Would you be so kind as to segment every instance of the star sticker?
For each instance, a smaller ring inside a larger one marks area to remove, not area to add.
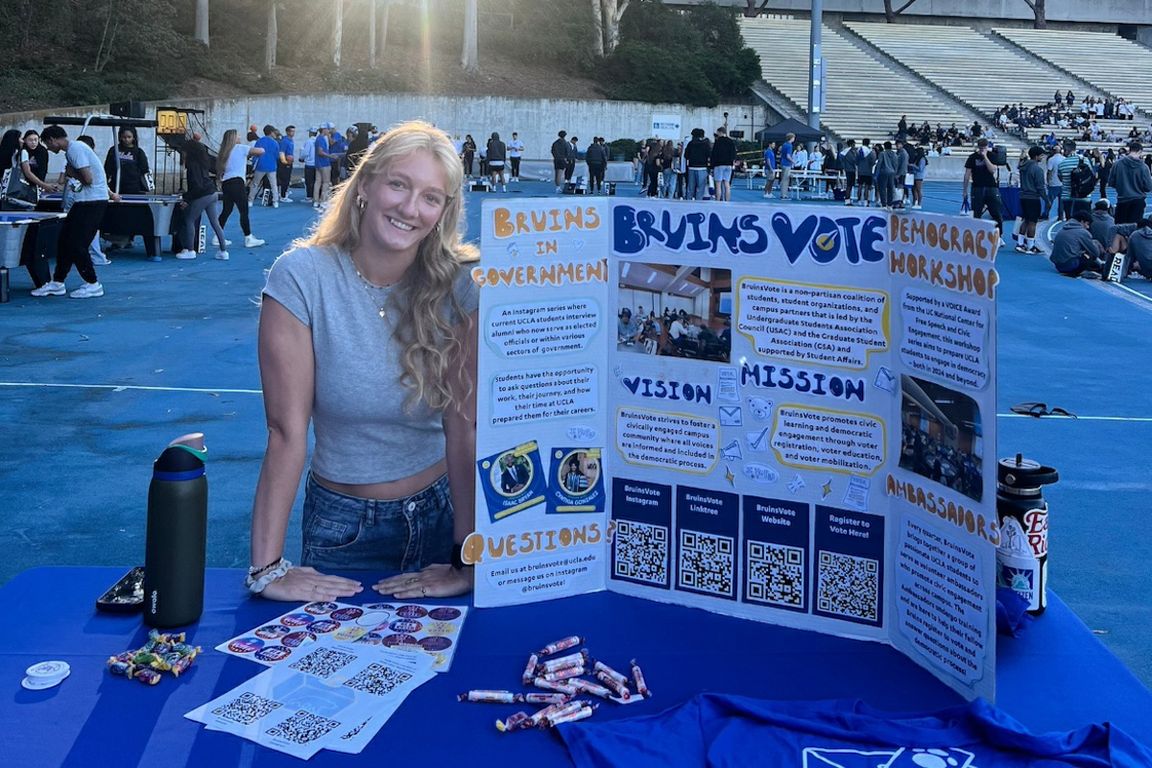
[[[832,492],[832,481],[830,478],[825,484],[821,486],[822,499],[827,498]]]
[[[734,479],[735,475],[731,470],[726,464],[726,478],[729,483],[734,487]]]

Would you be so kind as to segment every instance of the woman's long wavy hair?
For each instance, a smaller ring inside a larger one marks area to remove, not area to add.
[[[334,247],[349,253],[359,245],[361,213],[357,200],[359,190],[373,183],[393,162],[419,151],[427,151],[442,167],[448,199],[437,226],[421,241],[415,260],[388,299],[390,312],[396,318],[393,335],[402,350],[402,382],[410,391],[409,408],[422,401],[435,411],[464,405],[454,393],[458,384],[462,393],[472,394],[472,372],[461,365],[466,335],[477,333],[469,315],[461,308],[453,290],[459,264],[477,259],[476,249],[463,243],[459,229],[464,210],[460,192],[464,170],[450,138],[442,131],[423,121],[410,121],[393,127],[370,147],[349,179],[333,192],[328,212],[298,245]]]
[[[226,168],[228,157],[238,142],[236,129],[229,129],[224,132],[217,158],[217,166],[216,170],[218,179],[222,179]]]

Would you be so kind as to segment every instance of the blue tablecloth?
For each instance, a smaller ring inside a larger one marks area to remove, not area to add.
[[[457,703],[455,694],[471,688],[515,688],[529,652],[569,633],[586,635],[590,651],[619,668],[634,656],[643,664],[654,698],[639,705],[600,707],[596,719],[654,713],[705,690],[777,699],[859,698],[879,708],[903,711],[950,706],[960,700],[930,675],[888,647],[764,625],[605,592],[526,606],[472,611],[466,621],[453,668],[415,691],[361,756],[320,752],[309,765],[568,765],[567,757],[556,735],[540,731],[499,734],[492,724],[516,707]],[[208,731],[182,715],[264,670],[260,665],[210,650],[218,643],[283,613],[287,605],[247,597],[239,570],[209,570],[205,613],[189,638],[206,649],[188,674],[151,687],[109,675],[103,662],[110,655],[142,644],[146,635],[138,615],[118,616],[96,613],[93,602],[126,568],[35,568],[19,575],[0,590],[8,625],[0,638],[0,672],[10,691],[0,703],[0,721],[6,726],[0,764],[32,768],[40,766],[299,766],[300,761],[230,735]],[[1000,638],[998,705],[1035,731],[1066,730],[1091,722],[1112,721],[1137,738],[1152,744],[1152,697],[1055,596],[1047,613],[1016,639]],[[71,676],[56,688],[36,693],[20,688],[24,669],[36,661],[61,658],[72,666]],[[370,592],[347,602],[370,602],[379,597]]]

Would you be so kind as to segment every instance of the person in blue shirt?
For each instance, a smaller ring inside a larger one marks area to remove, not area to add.
[[[785,140],[781,148],[780,158],[781,176],[781,199],[788,199],[789,195],[789,186],[791,173],[794,163],[794,144],[795,136],[792,132],[786,135]]]
[[[330,138],[332,166],[332,177],[331,181],[333,186],[338,184],[344,179],[344,165],[343,161],[348,149],[348,141],[345,136],[336,130],[333,130]],[[349,129],[350,133],[356,129]]]
[[[775,142],[770,142],[763,152],[764,171],[765,181],[763,192],[763,197],[767,198],[771,197],[775,181],[775,175],[777,170],[776,147]]]
[[[257,196],[261,194],[263,184],[267,181],[272,193],[272,207],[278,207],[280,199],[279,186],[275,183],[280,149],[280,145],[274,136],[276,129],[271,125],[264,125],[263,130],[263,136],[256,140],[255,146],[262,150],[262,154],[256,155],[253,165],[253,175],[250,188],[249,201],[250,206],[255,203]]]
[[[330,133],[334,125],[328,121],[319,125],[319,132],[315,142],[315,185],[312,196],[314,209],[320,209],[327,201],[332,181],[331,169],[332,161]]]
[[[277,168],[277,187],[280,200],[284,202],[291,202],[289,190],[294,162],[296,157],[294,139],[296,129],[294,125],[288,125],[279,140],[279,154]]]

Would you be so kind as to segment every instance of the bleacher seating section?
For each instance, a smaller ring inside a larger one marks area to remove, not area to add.
[[[1152,50],[1113,34],[1064,30],[999,29],[995,32],[1036,56],[1117,97],[1121,97],[1135,105],[1138,109],[1143,105],[1152,105]],[[1084,95],[1073,86],[1074,95],[1081,100]]]
[[[1152,102],[1152,50],[1111,33],[998,28],[988,35],[971,27],[844,21],[844,28],[935,86],[929,85],[895,65],[887,66],[857,46],[849,33],[824,25],[821,42],[827,68],[827,93],[822,125],[842,138],[888,139],[902,114],[907,114],[910,126],[923,123],[969,126],[973,115],[958,108],[946,96],[951,96],[983,116],[979,121],[987,127],[998,107],[1021,103],[1028,107],[1050,102],[1055,91],[1073,90],[1077,109],[1085,96],[1126,98],[1138,110]],[[797,107],[802,118],[807,104],[809,20],[801,18],[760,17],[739,19],[745,43],[760,55],[763,79]],[[1106,132],[1116,133],[1117,141],[1082,141],[1082,129],[1049,127],[1027,129],[1025,140],[1001,132],[999,140],[1013,151],[1053,131],[1059,139],[1074,139],[1080,149],[1117,148],[1125,142],[1132,127],[1147,128],[1147,111],[1132,121],[1113,119],[1095,121]]]
[[[989,114],[1005,103],[1041,104],[1050,101],[1056,89],[1082,91],[1071,79],[1042,65],[1028,55],[997,42],[969,27],[847,22],[846,27],[960,100]],[[1080,97],[1090,94],[1081,92]]]
[[[947,127],[954,122],[963,125],[968,119],[966,114],[934,93],[930,87],[915,78],[884,66],[826,25],[822,31],[822,50],[827,63],[827,91],[823,125],[843,138],[882,140],[894,133],[901,115],[907,114],[909,123],[918,125],[927,119],[931,124],[941,123]],[[763,79],[802,109],[806,108],[808,96],[809,21],[805,19],[741,18],[741,28],[745,43],[760,55]]]

